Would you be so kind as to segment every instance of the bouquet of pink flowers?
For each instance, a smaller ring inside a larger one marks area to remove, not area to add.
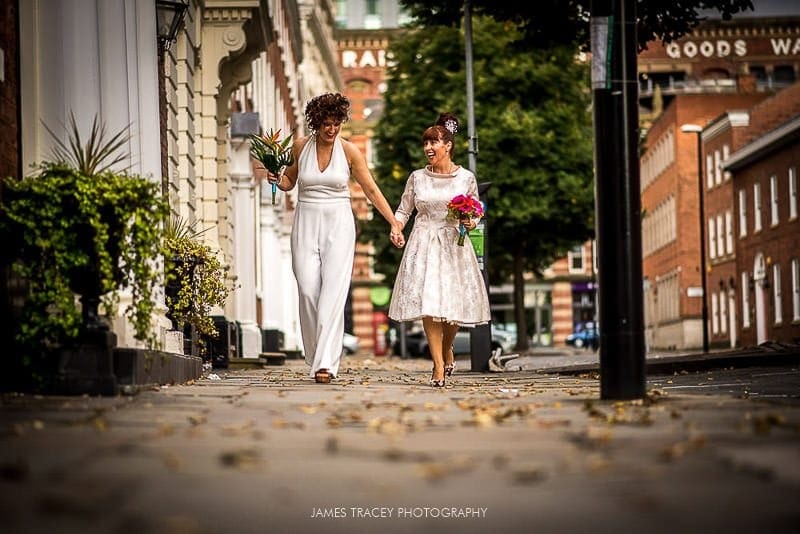
[[[271,130],[262,136],[254,135],[250,136],[251,144],[250,153],[252,157],[256,159],[269,171],[279,177],[285,168],[293,164],[294,159],[292,153],[292,143],[293,134],[280,141],[280,129],[276,133]],[[277,184],[272,182],[272,204],[275,204],[275,199]]]
[[[448,216],[453,219],[459,220],[465,217],[472,218],[484,216],[484,209],[482,203],[477,199],[468,195],[456,195],[448,204]],[[457,243],[460,247],[464,245],[464,241],[467,231],[463,223],[459,223],[459,237]]]

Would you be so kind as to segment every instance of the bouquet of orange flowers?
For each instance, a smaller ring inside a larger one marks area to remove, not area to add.
[[[250,151],[251,156],[256,159],[269,171],[279,177],[285,168],[293,164],[294,160],[292,153],[292,142],[293,134],[280,141],[280,129],[275,133],[271,128],[268,133],[261,136],[255,135],[250,135],[251,144]],[[275,204],[275,200],[277,183],[272,183],[272,204]]]
[[[456,195],[448,204],[448,216],[453,219],[459,220],[465,217],[472,218],[484,216],[484,209],[482,203],[477,199],[468,195]],[[468,233],[462,222],[459,225],[459,235],[457,244],[463,247],[466,234]]]

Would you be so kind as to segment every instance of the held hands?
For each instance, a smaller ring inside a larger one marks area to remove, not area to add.
[[[281,180],[281,175],[279,174],[275,174],[268,170],[267,169],[267,173],[266,177],[267,181],[271,184],[276,184],[280,182]]]
[[[476,221],[473,220],[468,217],[462,217],[459,221],[464,227],[467,231],[470,231],[476,228],[477,224]]]
[[[393,245],[397,248],[402,248],[405,244],[405,240],[402,231],[403,227],[397,220],[391,224],[390,239]]]

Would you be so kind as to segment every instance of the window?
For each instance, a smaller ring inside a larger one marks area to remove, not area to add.
[[[780,277],[781,273],[779,264],[773,264],[773,290],[774,304],[775,324],[779,324],[782,323],[781,288],[781,279]]]
[[[723,162],[729,158],[730,152],[730,148],[728,144],[724,144],[726,145],[723,145],[723,152],[722,159],[723,157]],[[725,181],[726,181],[730,180],[732,175],[730,171],[724,171],[723,176]]]
[[[771,218],[771,225],[774,226],[779,223],[778,202],[778,183],[777,176],[773,175],[770,179],[770,196]]]
[[[776,65],[773,70],[773,75],[774,79],[777,83],[784,84],[792,84],[795,80],[795,70],[793,65]]]
[[[713,187],[714,183],[714,167],[713,158],[712,154],[707,154],[706,159],[707,186],[709,190]]]
[[[335,16],[336,26],[340,28],[347,28],[347,0],[336,0],[335,5]]]
[[[379,0],[366,0],[366,14],[364,18],[364,29],[378,29],[382,27],[382,22],[379,10]]]
[[[800,321],[800,262],[797,258],[793,258],[791,264],[792,275],[793,309],[793,321]]]
[[[750,315],[749,292],[749,277],[747,271],[743,271],[741,274],[741,280],[740,285],[742,308],[742,324],[743,328],[750,328]]]
[[[798,213],[797,186],[797,180],[796,169],[795,167],[791,167],[788,174],[789,208],[789,218],[792,219],[796,218]]]
[[[723,214],[718,214],[716,218],[717,247],[717,251],[719,256],[723,256],[725,254],[724,243],[725,237],[723,225]]]
[[[747,235],[746,193],[746,189],[740,189],[738,194],[739,212],[739,234],[741,238]]]
[[[723,335],[727,333],[727,324],[728,320],[727,311],[727,298],[724,290],[719,292],[720,325],[720,331]]]
[[[569,272],[572,273],[582,273],[584,270],[584,249],[583,245],[578,245],[568,252]]]
[[[757,82],[763,82],[767,80],[767,75],[765,66],[758,66],[750,65],[749,69],[751,74],[756,77]]]
[[[721,158],[721,154],[719,150],[714,150],[714,166],[715,184],[720,185],[722,182],[722,171]]]
[[[733,242],[732,213],[730,209],[725,212],[725,231],[726,253],[729,254],[733,254]]]
[[[402,27],[407,25],[413,22],[412,18],[405,10],[401,10],[399,14],[398,15],[398,26]]]
[[[718,293],[711,293],[712,323],[712,334],[719,334],[719,312]]]
[[[754,203],[754,232],[760,231],[762,226],[761,213],[761,191],[760,184],[756,183],[753,187]]]
[[[376,162],[375,159],[374,142],[371,136],[367,141],[365,148],[365,155],[368,167],[373,170]]]
[[[715,227],[715,223],[713,217],[708,220],[708,237],[709,257],[712,259],[716,257],[716,248]]]

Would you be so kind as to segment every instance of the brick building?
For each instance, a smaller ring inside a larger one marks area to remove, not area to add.
[[[595,248],[595,241],[587,241],[568,252],[566,257],[558,259],[545,271],[544,276],[550,286],[544,292],[544,297],[549,297],[552,308],[552,317],[550,326],[552,345],[563,346],[567,336],[576,330],[596,321],[597,286]],[[542,337],[540,331],[540,336],[532,338],[537,345],[548,345],[547,339]]]
[[[735,273],[708,271],[709,287],[719,287],[717,299],[721,301],[723,291],[740,312],[740,317],[730,335],[740,338],[743,345],[760,344],[767,341],[800,342],[800,224],[798,220],[797,172],[800,167],[800,83],[796,83],[749,110],[739,125],[741,143],[734,146],[730,156],[721,163],[722,171],[730,176],[734,191],[730,202],[735,222]],[[713,123],[703,132],[705,151],[711,150]],[[723,337],[725,332],[715,332],[715,321],[712,316],[712,333]],[[715,298],[714,291],[710,290],[712,309]]]
[[[781,122],[769,102],[792,100],[772,96],[792,85],[800,72],[800,31],[797,26],[798,17],[740,18],[730,22],[710,21],[700,25],[694,32],[667,46],[655,42],[639,56],[641,118],[646,131],[641,159],[642,229],[646,338],[651,349],[681,349],[702,347],[702,311],[703,297],[708,311],[708,333],[712,348],[756,343],[756,336],[741,325],[750,318],[743,311],[742,294],[735,289],[741,286],[744,236],[739,236],[738,194],[741,188],[752,206],[753,184],[738,185],[744,178],[736,177],[731,161],[736,161],[736,151]],[[705,254],[707,296],[702,293],[701,254]],[[697,133],[682,133],[681,125],[699,125]],[[776,236],[791,230],[787,215],[786,224],[776,227]],[[705,251],[700,250],[700,224],[705,232]],[[788,184],[788,159],[782,171],[783,184]],[[700,222],[700,189],[703,193],[704,221]],[[786,273],[790,272],[791,258],[781,259]],[[776,238],[763,232],[752,241]],[[769,192],[769,177],[760,187]],[[698,134],[703,145],[698,157]],[[784,287],[791,287],[787,273]],[[759,192],[762,205],[766,194]],[[753,255],[761,245],[753,245]],[[755,295],[761,303],[765,295]]]

